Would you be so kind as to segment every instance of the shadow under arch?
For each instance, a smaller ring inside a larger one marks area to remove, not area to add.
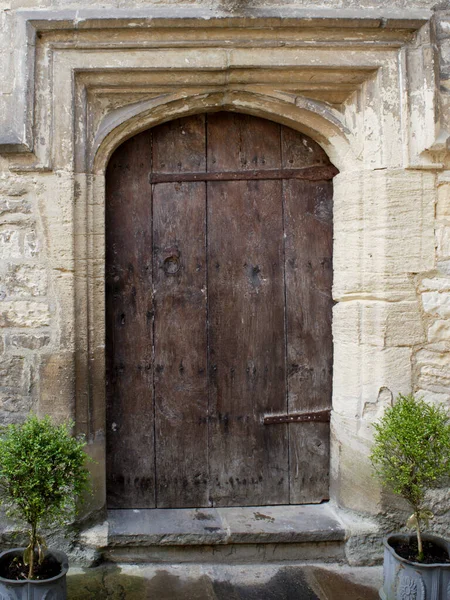
[[[324,103],[291,94],[276,92],[269,94],[235,90],[222,92],[207,92],[188,95],[182,93],[161,95],[153,99],[139,102],[113,111],[104,118],[94,139],[89,157],[88,172],[95,174],[103,174],[114,150],[126,140],[143,131],[165,122],[192,115],[205,112],[228,111],[248,114],[281,123],[310,137],[320,145],[340,172],[357,168],[358,162],[351,145],[350,132],[343,122],[342,115],[337,111]]]

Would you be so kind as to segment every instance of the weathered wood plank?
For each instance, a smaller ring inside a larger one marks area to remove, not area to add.
[[[331,331],[332,296],[332,182],[315,183],[296,180],[284,181],[285,254],[286,289],[288,398],[289,412],[318,411],[331,409],[332,342]],[[290,459],[291,503],[319,502],[328,497],[329,449],[329,425],[320,423],[290,424]]]
[[[206,172],[205,141],[205,114],[200,114],[167,122],[153,129],[152,178],[158,173],[169,173],[174,174],[188,172]]]
[[[183,183],[179,184],[160,184],[154,187],[154,214],[155,340],[155,396],[157,505],[161,508],[195,507],[208,506],[208,400],[206,308],[206,274],[205,183]]]
[[[107,404],[106,410],[107,428],[107,502],[109,508],[149,508],[155,506],[154,489],[153,385],[152,338],[153,319],[151,250],[152,244],[151,217],[151,190],[148,180],[151,162],[151,132],[145,132],[124,143],[114,154],[108,166],[106,180],[106,378]]]
[[[319,144],[306,135],[287,127],[281,126],[282,167],[285,169],[305,169],[316,166],[331,167],[328,156]],[[337,173],[337,169],[332,168],[336,170],[333,176]]]
[[[207,169],[209,173],[217,172],[250,171],[272,169],[280,169],[281,165],[280,132],[280,125],[276,123],[248,115],[228,112],[207,114],[208,145],[207,158]]]
[[[158,508],[208,506],[208,418],[206,257],[206,187],[204,183],[180,183],[155,184],[153,191],[154,254],[153,258],[155,306],[155,403],[156,493]],[[153,142],[153,169],[181,173],[195,169],[205,169],[206,140],[204,114],[168,123],[154,130]]]
[[[288,503],[288,459],[287,426],[265,427],[262,422],[265,412],[286,410],[284,317],[283,260],[281,182],[273,181],[208,183],[208,247],[209,328],[210,412],[210,448],[211,497],[215,506],[278,504]]]

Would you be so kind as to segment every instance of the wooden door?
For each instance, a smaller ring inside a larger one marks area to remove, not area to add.
[[[306,136],[272,122],[240,114],[219,113],[182,118],[141,133],[117,148],[107,169],[106,244],[107,474],[108,507],[117,508],[237,506],[319,502],[328,497],[329,430],[328,416],[331,403],[332,176],[337,172],[319,146]]]

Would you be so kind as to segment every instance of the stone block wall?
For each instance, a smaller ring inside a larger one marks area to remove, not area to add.
[[[52,318],[55,308],[50,299],[48,271],[43,241],[39,231],[38,216],[34,186],[22,178],[4,174],[0,179],[0,348],[1,352],[0,373],[0,419],[2,423],[21,422],[31,409],[36,409],[39,392],[39,374],[41,354],[56,344]]]

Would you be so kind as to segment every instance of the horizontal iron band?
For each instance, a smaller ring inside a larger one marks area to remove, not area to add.
[[[306,413],[294,413],[283,415],[268,415],[264,416],[263,422],[265,425],[285,423],[314,422],[329,422],[330,418],[331,410],[326,410],[322,411],[318,411]]]
[[[168,183],[195,182],[210,181],[229,181],[252,180],[268,180],[297,179],[313,181],[328,180],[332,179],[339,171],[332,165],[328,166],[316,166],[299,169],[270,169],[264,170],[234,171],[215,173],[214,172],[208,173],[203,172],[199,173],[150,173],[149,180],[151,184]]]

